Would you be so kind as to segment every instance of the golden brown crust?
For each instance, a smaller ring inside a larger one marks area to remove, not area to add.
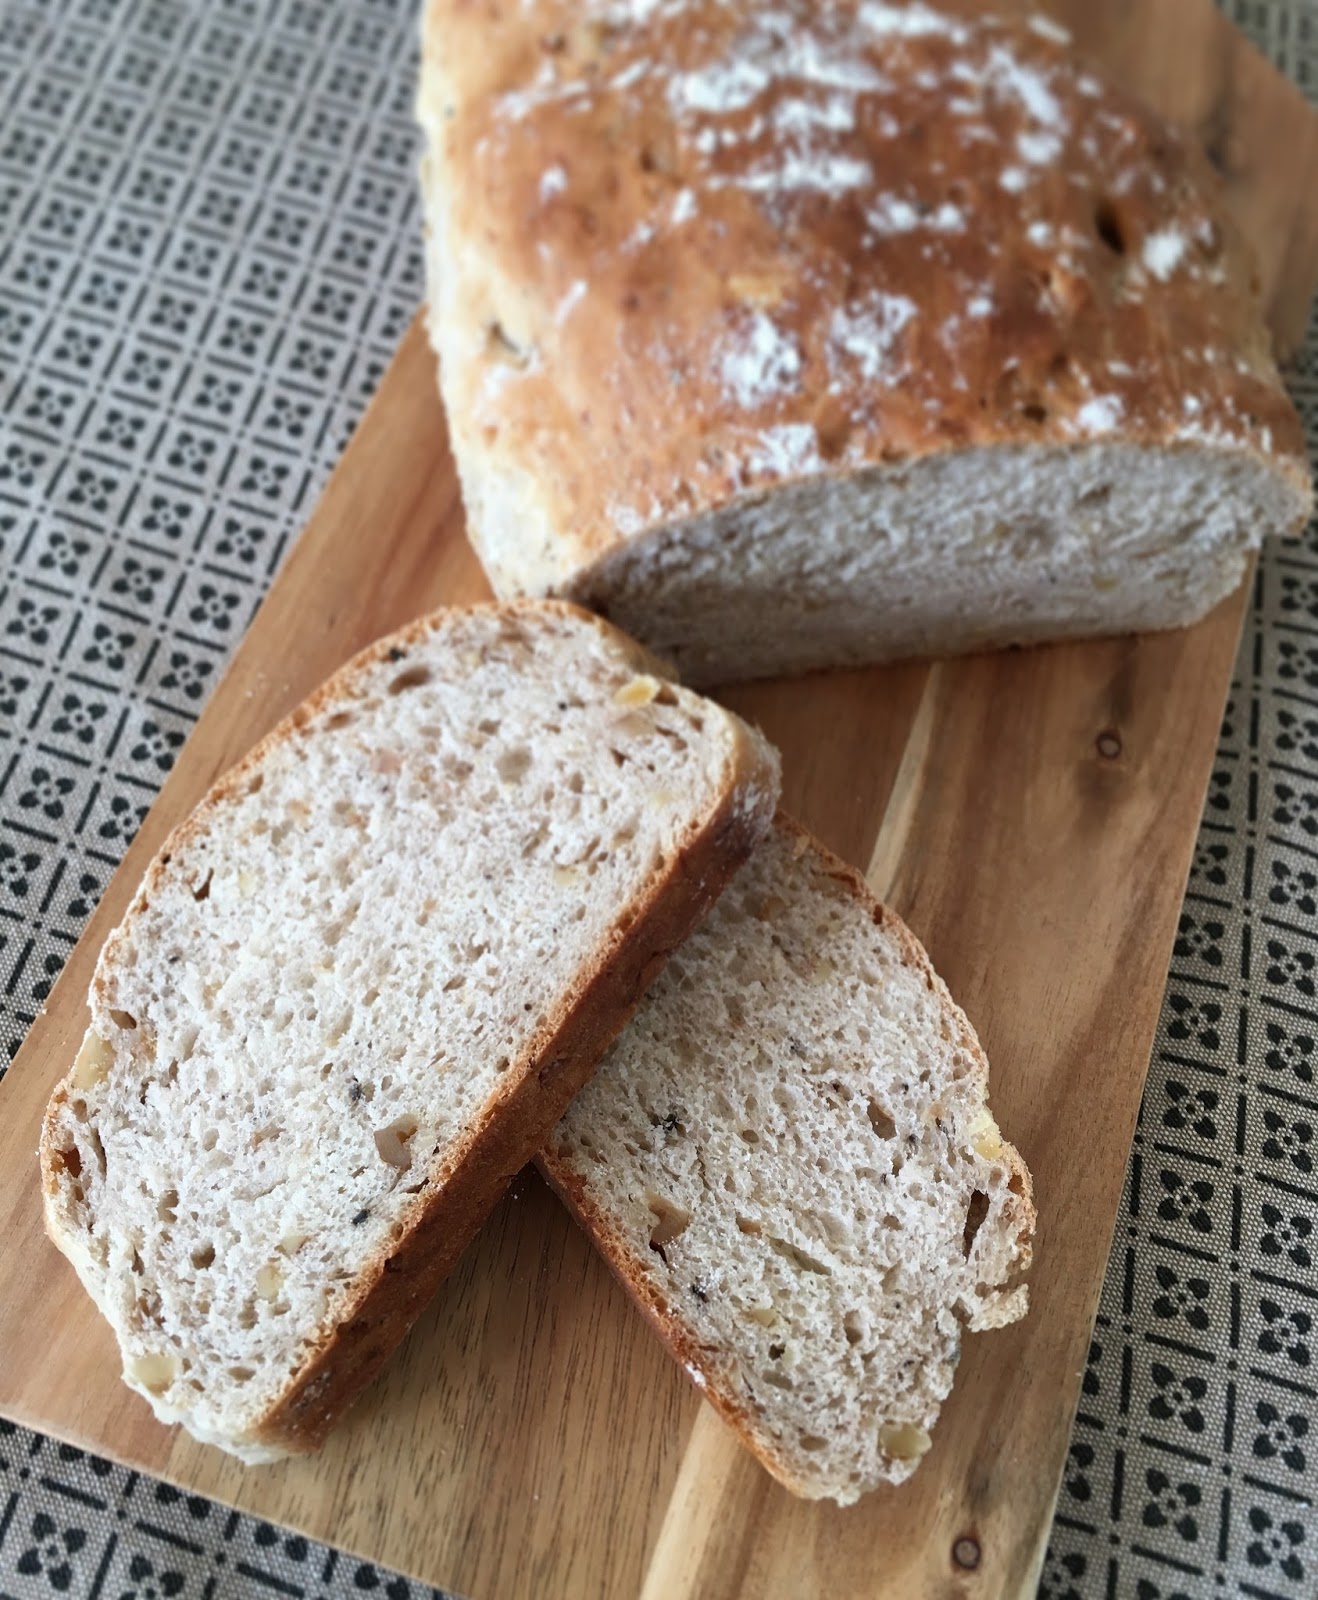
[[[732,783],[714,812],[691,825],[685,843],[618,919],[596,962],[503,1076],[500,1098],[438,1164],[401,1237],[371,1261],[308,1357],[256,1429],[238,1443],[298,1453],[315,1449],[395,1348],[513,1178],[553,1128],[674,948],[687,936],[749,853],[767,825],[767,804],[777,785],[775,757],[762,737],[738,723]],[[398,660],[442,620],[442,612],[420,619],[357,655],[229,771],[169,838],[151,865],[129,910],[102,952],[92,988],[101,985],[123,929],[147,902],[174,855],[207,826],[209,816],[258,772],[271,747],[296,738],[351,687],[363,668],[383,659]],[[668,673],[661,661],[609,624],[566,602],[517,602],[469,608],[511,615],[555,613],[575,616],[622,646],[638,672]],[[48,1196],[56,1194],[61,1180],[50,1125],[70,1086],[67,1077],[51,1096],[41,1142],[42,1183]],[[47,1210],[48,1232],[62,1246]]]
[[[818,1488],[794,1477],[786,1459],[774,1451],[749,1406],[739,1400],[721,1370],[717,1351],[702,1347],[683,1315],[669,1305],[647,1262],[595,1201],[570,1161],[562,1158],[550,1143],[535,1156],[539,1170],[598,1249],[612,1273],[698,1388],[772,1475],[793,1493],[806,1498],[818,1495]],[[821,868],[902,946],[905,962],[921,972],[940,1000],[986,1094],[989,1075],[988,1060],[964,1013],[955,1003],[918,939],[897,914],[876,899],[860,873],[837,857],[786,812],[778,810],[774,826],[795,839],[798,850],[813,852]],[[1004,1139],[1000,1159],[1012,1174],[1010,1187],[1017,1200],[1008,1217],[1021,1246],[1019,1272],[1029,1269],[1036,1218],[1031,1176],[1018,1150]]]
[[[579,5],[573,0],[429,0],[419,110],[431,138],[427,200],[437,234],[431,314],[477,542],[503,588],[551,588],[647,531],[804,476],[853,472],[971,446],[1122,441],[1174,449],[1208,445],[1264,456],[1293,487],[1298,517],[1309,493],[1301,429],[1272,362],[1248,251],[1228,217],[1217,178],[1192,142],[1090,71],[1050,32],[952,0],[930,5],[686,0]],[[499,530],[477,480],[520,483],[518,527]]]

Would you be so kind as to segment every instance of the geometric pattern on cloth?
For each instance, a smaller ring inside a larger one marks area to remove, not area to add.
[[[1237,1593],[1266,1600],[1312,1600],[1318,1593],[1318,1067],[1318,531],[1311,525],[1301,546],[1268,545],[1259,564],[1197,843],[1040,1591],[1047,1600],[1190,1600]],[[1318,103],[1318,4],[1247,3],[1224,9]],[[1312,461],[1318,433],[1318,317],[1286,378],[1305,423]]]

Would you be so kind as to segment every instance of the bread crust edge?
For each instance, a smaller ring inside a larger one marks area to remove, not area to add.
[[[538,1170],[604,1259],[610,1271],[694,1385],[762,1466],[793,1495],[808,1499],[832,1498],[831,1489],[794,1475],[787,1462],[755,1426],[754,1410],[731,1394],[718,1367],[703,1350],[679,1312],[673,1311],[640,1257],[587,1195],[586,1188],[568,1161],[561,1160],[549,1146],[535,1156]],[[786,812],[779,808],[773,825],[792,837],[798,849],[816,852],[823,870],[859,903],[877,923],[896,936],[907,962],[921,972],[957,1032],[958,1042],[970,1056],[986,1104],[990,1066],[971,1024],[935,970],[925,948],[903,920],[873,894],[861,873],[840,859]],[[1037,1218],[1031,1175],[1016,1147],[1004,1138],[1001,1159],[1012,1175],[1009,1184],[1018,1201],[1004,1217],[1004,1226],[1017,1230],[1022,1250],[1017,1276],[1029,1271]]]
[[[769,826],[778,784],[778,755],[763,737],[736,717],[726,790],[713,808],[692,824],[681,846],[618,918],[595,961],[503,1077],[502,1093],[487,1105],[465,1138],[445,1152],[443,1166],[400,1238],[369,1259],[331,1324],[321,1329],[314,1348],[255,1425],[238,1437],[207,1440],[254,1463],[315,1451],[396,1349],[515,1176],[548,1136],[673,951],[706,913]],[[174,855],[205,829],[208,816],[259,769],[272,748],[298,734],[349,688],[357,674],[423,638],[449,610],[486,610],[505,615],[569,614],[606,635],[638,671],[673,679],[673,669],[619,629],[574,603],[532,599],[439,609],[382,638],[352,657],[218,780],[188,817],[172,830],[149,867],[123,919],[106,940],[91,985],[94,1000],[123,928],[144,907]],[[57,1114],[71,1091],[71,1068],[52,1093],[44,1118],[39,1153],[47,1234],[72,1264],[98,1309],[107,1314],[90,1266],[60,1223],[55,1204],[62,1183],[54,1133]],[[132,1385],[167,1423],[184,1421],[184,1413],[163,1415],[150,1395]]]

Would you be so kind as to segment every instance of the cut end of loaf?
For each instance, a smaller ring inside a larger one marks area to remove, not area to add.
[[[418,108],[428,139],[430,319],[473,542],[498,593],[570,593],[676,654],[687,682],[716,681],[953,649],[1185,625],[1230,591],[1262,536],[1293,530],[1310,503],[1302,431],[1274,364],[1250,251],[1201,150],[1081,59],[1065,30],[958,0],[904,6],[695,0],[631,7],[591,6],[568,28],[560,0],[430,0]]]
[[[777,756],[736,719],[667,680],[639,646],[573,606],[549,603],[449,611],[417,624],[354,661],[233,771],[169,840],[101,956],[91,990],[91,1031],[49,1106],[41,1149],[48,1228],[119,1337],[125,1379],[168,1421],[251,1462],[314,1446],[398,1340],[510,1176],[540,1143],[661,962],[769,824],[777,788]]]
[[[541,1158],[545,1170],[703,1391],[780,1481],[797,1494],[849,1503],[878,1485],[907,1479],[931,1444],[939,1406],[950,1390],[964,1332],[1001,1327],[1025,1314],[1034,1217],[1028,1171],[987,1108],[987,1066],[972,1029],[899,919],[877,907],[856,876],[785,821],[756,853],[669,967],[559,1126]]]
[[[1163,450],[1117,441],[1060,448],[1022,446],[948,453],[858,473],[804,478],[772,494],[746,495],[709,514],[655,527],[581,573],[565,588],[675,661],[687,682],[706,684],[841,665],[1192,624],[1240,585],[1250,555],[1266,537],[1295,534],[1312,506],[1307,482],[1283,464],[1247,451],[1200,445]]]

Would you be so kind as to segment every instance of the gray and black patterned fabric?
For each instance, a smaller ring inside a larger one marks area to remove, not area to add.
[[[0,1062],[10,1060],[324,481],[422,295],[411,104],[416,62],[414,0],[0,0]],[[1318,541],[1264,555],[1213,777],[1042,1586],[1046,1600],[1190,1600],[1228,1594],[1311,1600],[1318,1592],[1318,1083]],[[417,1597],[421,1586],[0,1422],[0,1600],[90,1595],[115,1600],[200,1600],[233,1595]],[[1318,98],[1318,0],[1236,0],[1234,16],[1306,91]],[[1318,335],[1292,375],[1310,426],[1318,416]]]

